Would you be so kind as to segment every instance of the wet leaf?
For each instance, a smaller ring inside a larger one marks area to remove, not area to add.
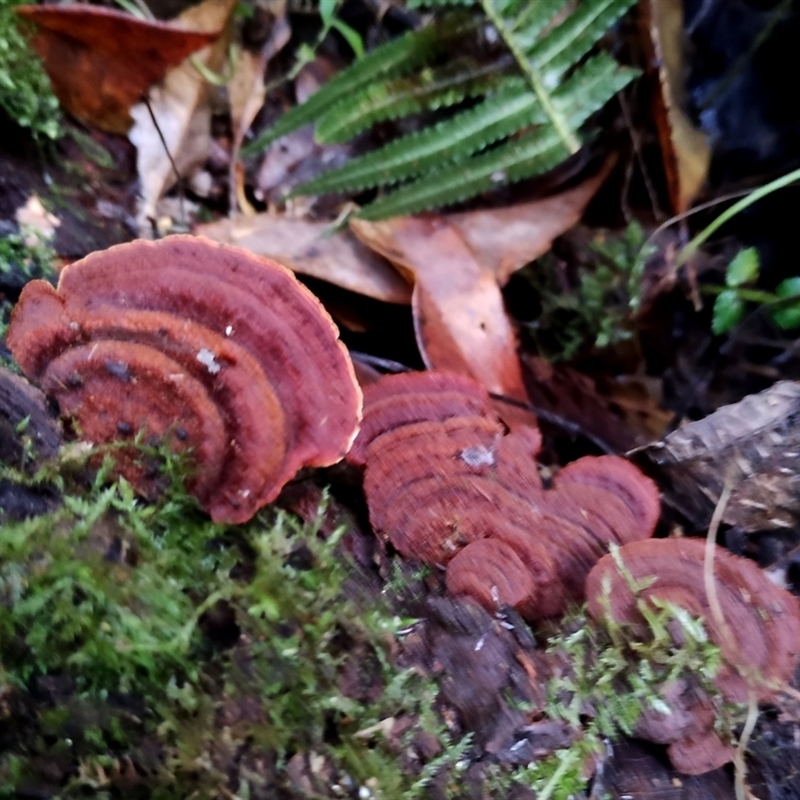
[[[144,21],[125,13],[102,7],[80,3],[72,5],[21,6],[16,11],[39,27],[32,43],[43,60],[55,92],[65,110],[77,118],[109,132],[126,134],[132,123],[129,111],[153,84],[163,79],[169,70],[218,37],[222,26],[210,29],[192,30],[170,23]]]
[[[705,135],[693,125],[684,110],[685,104],[683,85],[685,68],[683,50],[684,26],[681,0],[644,0],[640,5],[644,30],[643,38],[653,71],[657,73],[659,88],[654,97],[654,115],[661,147],[670,200],[674,211],[679,213],[689,208],[705,182],[709,167],[711,150]]]
[[[366,244],[391,261],[414,285],[412,300],[418,346],[427,365],[432,368],[448,369],[472,376],[490,391],[523,401],[527,398],[516,349],[516,334],[505,311],[501,289],[512,273],[548,250],[554,238],[577,222],[588,202],[599,187],[606,173],[604,169],[575,188],[550,197],[502,208],[455,214],[396,218],[374,223],[359,219],[351,220],[351,230]]]
[[[149,230],[149,221],[156,217],[156,202],[177,180],[169,155],[171,155],[182,178],[186,178],[207,160],[210,141],[211,110],[208,103],[214,88],[190,61],[173,69],[158,87],[150,91],[150,106],[164,137],[166,150],[145,103],[140,103],[130,110],[135,123],[129,134],[130,141],[137,147],[137,167],[141,182],[141,200],[138,219],[143,234]],[[236,0],[207,0],[199,5],[191,7],[179,18],[181,23],[200,31],[214,31],[215,44],[194,57],[211,72],[219,72],[225,63],[227,43],[227,37],[218,33],[225,28],[236,5]]]

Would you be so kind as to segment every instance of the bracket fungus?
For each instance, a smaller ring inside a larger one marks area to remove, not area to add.
[[[756,564],[717,546],[714,551],[713,574],[722,619],[712,611],[704,581],[705,540],[680,538],[635,542],[621,547],[615,557],[608,555],[602,558],[589,574],[586,585],[589,613],[596,619],[611,618],[618,622],[639,623],[643,621],[638,602],[656,599],[670,602],[703,619],[710,640],[720,647],[724,661],[713,681],[721,694],[728,701],[745,702],[751,692],[762,702],[770,701],[792,676],[800,659],[800,603],[792,594],[774,584]],[[708,714],[708,698],[698,697],[697,687],[689,687],[682,697],[674,699],[676,713],[663,720],[646,713],[640,725],[639,734],[669,745],[668,753],[675,767],[689,774],[698,774],[719,766],[732,758],[732,748],[720,740],[714,729],[714,714]]]
[[[302,466],[329,466],[345,456],[357,432],[362,399],[347,352],[338,340],[336,326],[313,295],[285,267],[244,251],[191,236],[173,236],[155,243],[141,240],[89,255],[62,271],[57,290],[41,280],[27,284],[12,315],[7,344],[25,373],[58,401],[63,416],[71,417],[83,438],[96,443],[111,442],[143,431],[146,437],[168,438],[174,449],[191,448],[197,471],[191,489],[217,522],[243,522],[274,497]],[[148,475],[138,466],[134,449],[120,451],[117,468],[142,491],[148,490]]]
[[[351,463],[364,467],[368,445],[382,434],[401,426],[424,421],[441,421],[455,417],[476,415],[495,418],[490,409],[490,399],[487,391],[472,379],[453,373],[443,371],[439,372],[413,372],[388,375],[364,388],[364,415],[359,433],[347,457]]]
[[[468,379],[444,373],[428,372],[385,377],[365,392],[364,424],[350,459],[366,463],[364,486],[373,527],[386,536],[404,557],[447,567],[446,583],[449,593],[467,595],[491,610],[502,604],[512,605],[529,620],[562,614],[570,600],[582,600],[585,578],[594,564],[607,552],[608,546],[651,536],[658,518],[659,498],[656,486],[625,460],[617,457],[586,458],[564,469],[552,489],[543,487],[536,463],[542,438],[537,428],[520,427],[509,433],[494,414],[486,391]]]

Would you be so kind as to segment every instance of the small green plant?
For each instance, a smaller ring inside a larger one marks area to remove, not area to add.
[[[635,77],[635,70],[621,68],[606,52],[588,56],[605,31],[632,5],[631,0],[590,0],[573,7],[561,0],[527,3],[516,0],[422,0],[413,4],[444,11],[440,18],[381,46],[362,57],[241,151],[245,155],[254,155],[276,139],[304,125],[316,123],[316,138],[322,142],[343,142],[379,122],[431,111],[454,110],[448,117],[405,136],[297,188],[295,194],[359,191],[376,187],[396,187],[358,212],[365,219],[378,219],[440,207],[545,172],[581,148],[583,123]],[[478,15],[454,6],[479,5]]]
[[[748,303],[764,306],[772,321],[780,328],[786,330],[800,327],[800,276],[791,277],[784,280],[771,292],[754,288],[759,278],[760,264],[757,250],[751,247],[742,250],[730,261],[725,274],[725,287],[704,286],[703,291],[716,294],[713,311],[712,329],[715,334],[725,334],[740,322],[744,316]]]
[[[0,0],[0,104],[9,116],[21,126],[30,129],[37,140],[55,140],[62,134],[60,105],[52,90],[51,84],[39,58],[34,54],[20,27],[20,21],[14,11],[15,6],[20,4],[19,0]]]
[[[522,272],[538,295],[540,309],[535,321],[523,323],[538,351],[551,360],[569,360],[588,347],[603,348],[613,346],[634,336],[632,321],[641,301],[642,260],[636,257],[644,242],[644,232],[637,223],[631,223],[621,235],[598,235],[588,249],[587,257],[579,260],[574,274],[565,275],[557,258],[553,253],[547,254]]]

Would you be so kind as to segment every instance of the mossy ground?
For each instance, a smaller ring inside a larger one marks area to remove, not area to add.
[[[407,621],[395,615],[378,596],[364,596],[337,544],[341,530],[324,539],[316,525],[302,525],[286,513],[267,510],[246,526],[229,527],[211,524],[176,482],[156,505],[143,505],[123,479],[109,483],[103,470],[87,487],[62,482],[64,504],[53,513],[4,526],[0,540],[0,708],[0,794],[33,793],[47,796],[206,797],[359,796],[414,797],[420,769],[400,770],[397,755],[418,730],[443,735],[433,711],[435,687],[418,672],[396,666],[394,636]],[[412,721],[403,735],[391,737],[392,724],[403,716]]]
[[[164,461],[167,488],[158,503],[145,504],[123,479],[111,479],[107,464],[89,478],[85,456],[73,462],[62,453],[57,464],[46,465],[35,479],[13,474],[18,481],[47,481],[61,490],[62,503],[56,511],[2,527],[0,546],[0,795],[53,797],[214,798],[382,798],[388,800],[432,797],[430,779],[436,777],[436,797],[506,797],[515,785],[536,787],[543,797],[569,798],[586,786],[586,764],[602,756],[603,742],[632,730],[638,707],[659,700],[659,687],[683,672],[712,675],[720,656],[690,619],[684,620],[684,645],[677,649],[667,631],[668,608],[649,619],[650,637],[570,622],[551,645],[572,666],[550,685],[549,715],[569,721],[576,735],[572,746],[516,770],[491,762],[461,725],[445,725],[438,684],[421,670],[399,666],[398,633],[411,622],[371,584],[341,546],[346,527],[330,530],[321,506],[305,525],[287,512],[267,508],[246,526],[214,525],[182,487],[183,464],[171,456]],[[465,769],[477,760],[483,766],[478,783]],[[545,709],[530,709],[532,718],[541,718]]]

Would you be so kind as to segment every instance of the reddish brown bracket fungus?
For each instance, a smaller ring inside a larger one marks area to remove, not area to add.
[[[586,583],[589,612],[594,618],[604,618],[609,614],[618,622],[642,622],[638,601],[654,598],[671,602],[704,620],[710,639],[721,648],[725,662],[714,680],[725,699],[744,702],[752,690],[760,701],[772,700],[777,690],[794,674],[800,655],[800,604],[794,596],[774,584],[756,564],[718,547],[714,551],[713,567],[715,586],[722,612],[722,621],[712,612],[704,582],[705,541],[696,539],[668,539],[635,542],[620,548],[616,557],[606,556],[591,570]],[[681,730],[672,741],[669,752],[675,766],[686,773],[702,772],[729,760],[731,750],[713,741],[713,719],[701,730]],[[629,581],[643,583],[647,582],[635,596]],[[621,575],[620,560],[628,575]]]
[[[448,567],[447,585],[450,592],[469,595],[492,610],[499,602],[509,602],[530,619],[559,615],[570,601],[582,599],[586,574],[612,543],[621,543],[651,536],[657,520],[658,494],[655,485],[621,457],[586,458],[563,470],[552,489],[543,488],[536,462],[542,439],[538,429],[520,427],[509,434],[491,411],[486,393],[466,379],[432,372],[384,378],[365,392],[365,422],[356,459],[366,461],[365,488],[373,527],[386,535],[403,556]],[[491,575],[502,573],[505,558],[508,575],[518,575],[522,564],[527,578],[509,583],[499,580],[497,592],[491,592]],[[497,551],[473,579],[467,575],[478,561],[471,554],[492,552]],[[455,577],[449,574],[455,562]],[[527,594],[518,595],[523,585]]]
[[[531,573],[525,564],[517,555],[513,548],[503,542],[489,539],[481,539],[468,544],[450,562],[446,576],[447,590],[454,595],[468,595],[486,607],[492,608],[502,604],[514,607],[524,614],[529,611],[526,606],[532,602],[535,593],[534,580]]]
[[[443,421],[454,417],[481,416],[496,420],[487,391],[472,379],[454,373],[444,372],[412,372],[386,376],[379,381],[366,387],[364,391],[364,413],[360,431],[348,456],[348,462],[364,466],[368,446],[381,435],[402,426],[422,421]]]
[[[58,400],[63,414],[73,418],[84,439],[106,443],[143,430],[147,436],[170,436],[176,448],[191,448],[199,470],[192,489],[216,521],[241,522],[273,498],[301,466],[325,466],[340,460],[348,450],[358,427],[361,397],[347,353],[337,338],[336,328],[317,300],[282,266],[239,249],[216,245],[197,237],[175,236],[156,243],[138,241],[95,253],[63,270],[57,291],[40,280],[27,285],[12,316],[7,343],[24,372]],[[119,469],[142,490],[148,479],[134,463],[132,451],[120,457]]]

